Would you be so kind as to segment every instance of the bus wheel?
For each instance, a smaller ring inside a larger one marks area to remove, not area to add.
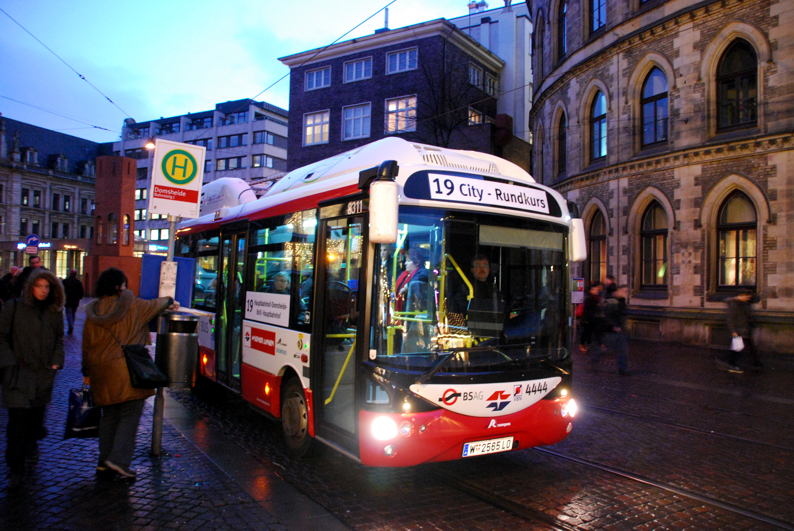
[[[308,452],[311,440],[308,430],[308,410],[303,389],[298,379],[292,378],[287,382],[281,405],[281,423],[286,445],[290,453],[298,457],[302,457]]]

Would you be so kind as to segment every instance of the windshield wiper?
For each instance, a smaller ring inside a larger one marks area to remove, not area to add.
[[[445,351],[446,352],[437,362],[426,371],[416,380],[415,384],[423,384],[444,367],[454,356],[460,352],[477,352],[496,351],[501,354],[507,356],[502,352],[497,350],[492,347],[461,347]]]

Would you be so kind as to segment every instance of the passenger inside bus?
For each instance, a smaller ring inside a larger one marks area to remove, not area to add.
[[[473,293],[473,298],[468,300],[468,286],[460,286],[450,300],[450,311],[466,314],[467,326],[474,336],[483,337],[499,337],[504,325],[506,304],[502,293],[497,286],[497,280],[491,273],[490,258],[484,254],[478,253],[471,260],[471,269]]]
[[[414,352],[428,349],[430,345],[431,327],[428,323],[428,314],[431,310],[432,292],[429,282],[429,274],[425,266],[424,252],[419,247],[411,247],[408,251],[408,256],[405,263],[405,270],[399,276],[395,285],[395,314],[402,314],[404,337],[402,348],[402,352]]]
[[[281,271],[275,275],[268,291],[270,293],[289,295],[290,293],[290,287],[291,283],[290,278],[290,273],[286,271]]]

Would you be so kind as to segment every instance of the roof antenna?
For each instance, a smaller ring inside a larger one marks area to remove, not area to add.
[[[389,29],[389,9],[387,6],[385,9],[385,18],[384,29]]]

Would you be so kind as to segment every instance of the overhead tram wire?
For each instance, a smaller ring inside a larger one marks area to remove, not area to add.
[[[28,30],[12,17],[4,10],[0,7],[0,11],[32,37],[57,58],[62,62],[83,80],[87,83],[110,103],[121,111],[126,116],[132,116],[114,102],[106,95],[90,82],[86,77],[81,74],[62,58],[46,45],[32,33]]]
[[[90,123],[74,117],[38,106],[20,101],[9,97],[0,95],[0,98],[4,99],[48,113],[67,119],[90,126],[90,128],[107,131],[115,134],[116,131]],[[86,128],[78,128],[82,130]]]

